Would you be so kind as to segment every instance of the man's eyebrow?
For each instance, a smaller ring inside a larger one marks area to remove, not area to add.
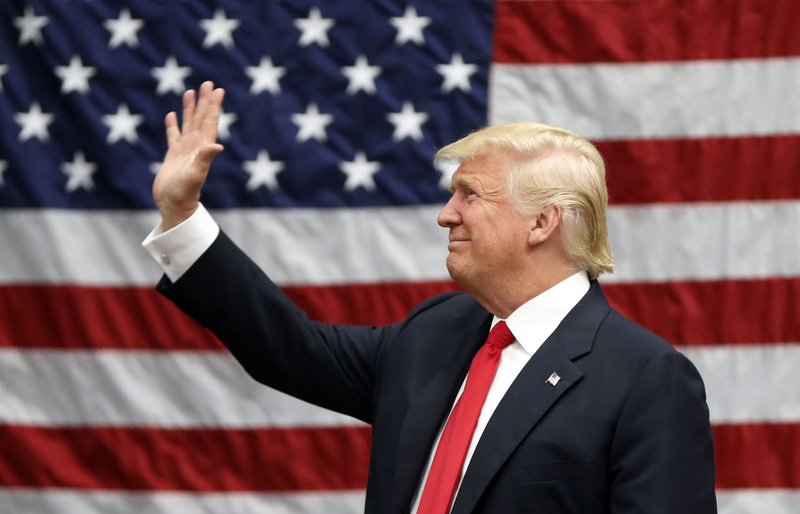
[[[472,177],[466,177],[458,175],[453,177],[448,185],[448,188],[451,192],[457,187],[472,189],[480,188],[481,184],[480,181]]]

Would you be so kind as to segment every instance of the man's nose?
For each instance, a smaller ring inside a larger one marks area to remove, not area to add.
[[[441,210],[437,218],[437,223],[442,227],[448,228],[456,225],[460,223],[460,216],[457,209],[457,201],[454,194]]]

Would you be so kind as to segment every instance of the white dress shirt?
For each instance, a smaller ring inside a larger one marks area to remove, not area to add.
[[[516,340],[502,352],[500,362],[478,420],[462,471],[462,478],[480,438],[492,414],[520,372],[534,354],[591,287],[585,271],[579,271],[520,306],[505,321]],[[157,226],[141,244],[162,267],[165,273],[173,282],[179,279],[211,245],[219,233],[219,227],[201,203],[198,209],[189,219],[165,232]],[[432,449],[410,513],[416,514],[423,486],[429,473],[431,464],[441,435],[441,428]],[[495,316],[492,322],[492,328],[501,319]],[[456,401],[465,387],[463,382]]]

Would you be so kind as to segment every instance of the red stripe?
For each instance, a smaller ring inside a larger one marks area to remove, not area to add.
[[[125,288],[37,285],[33,286],[9,285],[0,287],[0,347],[11,346],[38,348],[57,347],[61,348],[174,349],[222,349],[221,344],[208,332],[203,330],[152,288],[123,287]]]
[[[0,347],[51,348],[87,348],[191,350],[222,350],[221,344],[211,335],[150,287],[94,287],[38,285],[0,285]],[[347,286],[291,286],[283,288],[289,297],[314,319],[326,322],[382,325],[402,320],[413,306],[431,296],[456,288],[451,281],[411,283],[389,283]]]
[[[383,325],[403,320],[411,309],[422,301],[444,292],[457,289],[456,284],[451,281],[435,281],[423,282],[412,282],[382,283],[333,286],[288,286],[283,288],[289,297],[313,319],[332,323],[370,325]]]
[[[270,429],[253,430],[120,428],[48,428],[0,425],[0,486],[93,489],[158,490],[214,492],[219,491],[305,491],[363,489],[366,485],[371,435],[369,427]]]
[[[43,348],[183,349],[202,350],[221,350],[221,346],[214,338],[150,288],[111,288],[64,286],[1,286],[0,291],[0,347]],[[683,345],[800,342],[800,277],[757,280],[612,284],[603,286],[611,303],[626,315],[675,344]],[[414,305],[435,294],[456,288],[453,283],[445,282],[370,284],[346,286],[298,286],[286,288],[288,295],[313,318],[329,322],[380,325],[401,320]]]
[[[717,471],[717,489],[764,488],[800,488],[800,422],[775,424],[731,424],[713,426]]]
[[[787,136],[665,140],[601,142],[597,145],[607,162],[610,203],[621,204],[779,200],[800,199],[800,135]]]
[[[189,491],[276,491],[361,489],[365,487],[369,455],[370,431],[367,427],[250,430],[111,428],[48,428],[0,425],[0,485],[18,487],[56,487],[86,489],[168,490]],[[800,488],[800,423],[726,424],[713,426],[717,467],[717,489],[762,488]]]
[[[494,61],[505,63],[571,63],[677,61],[776,57],[800,55],[800,32],[796,28],[800,13],[800,4],[795,0],[696,0],[677,2],[673,0],[632,1],[628,0],[602,1],[501,1],[497,3],[495,22]]]
[[[746,344],[800,342],[800,277],[757,280],[649,283],[645,284],[609,284],[603,286],[610,303],[632,319],[662,336],[673,344],[688,345],[721,344]]]

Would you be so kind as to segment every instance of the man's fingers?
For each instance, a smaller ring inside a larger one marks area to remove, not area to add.
[[[206,113],[202,120],[202,125],[197,128],[211,142],[216,141],[219,121],[221,110],[221,105],[223,101],[225,92],[223,88],[215,88],[210,94]]]
[[[194,131],[200,131],[200,136],[212,141],[216,140],[217,129],[221,108],[222,101],[224,97],[224,88],[214,88],[213,81],[206,81],[201,84],[198,93],[190,89],[183,94],[182,101],[183,112],[182,127],[178,128],[177,120],[175,126],[178,136],[187,136]],[[168,143],[176,142],[175,134],[168,128]]]
[[[181,133],[178,127],[177,115],[174,111],[167,114],[165,118],[166,137],[168,145],[168,147],[172,147],[176,143],[180,137]]]
[[[213,88],[213,83],[210,81],[206,81],[201,84],[199,92],[199,97],[194,114],[193,129],[201,129],[205,118],[209,110],[210,99]]]
[[[182,133],[188,133],[192,129],[194,121],[195,109],[195,91],[190,89],[183,94],[182,101],[183,112],[182,117],[183,126],[182,127]]]

